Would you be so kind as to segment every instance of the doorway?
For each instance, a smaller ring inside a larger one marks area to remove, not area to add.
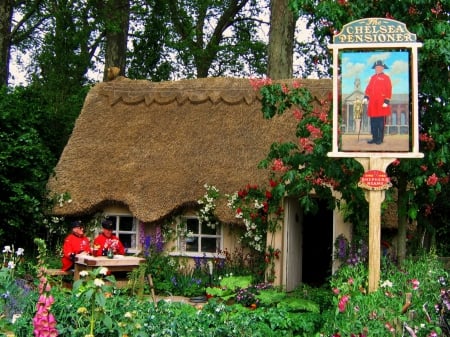
[[[315,214],[304,214],[303,219],[303,256],[302,267],[303,273],[302,282],[312,286],[320,286],[327,282],[331,275],[333,243],[333,211],[328,209],[325,202],[319,201],[319,211]]]
[[[285,206],[284,247],[284,253],[286,257],[284,265],[283,282],[287,291],[293,291],[299,284],[304,283],[313,286],[320,286],[326,283],[331,273],[333,238],[333,211],[326,209],[326,202],[319,202],[319,211],[315,214],[304,214],[297,199],[289,198],[286,202]]]

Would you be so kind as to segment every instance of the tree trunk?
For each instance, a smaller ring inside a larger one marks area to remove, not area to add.
[[[129,23],[130,7],[129,0],[110,0],[106,2],[105,7],[104,16],[106,31],[105,65],[104,74],[104,81],[108,80],[108,69],[114,67],[119,68],[119,75],[125,76],[126,61],[127,43]]]
[[[11,25],[13,5],[11,0],[0,0],[0,85],[8,85],[9,73],[10,54],[11,42]]]
[[[292,78],[293,74],[293,53],[295,26],[295,20],[293,11],[288,8],[289,0],[271,0],[271,14],[269,35],[268,66],[267,75],[272,79],[285,79]]]

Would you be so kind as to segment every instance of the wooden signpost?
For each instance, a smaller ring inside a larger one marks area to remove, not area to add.
[[[387,167],[395,160],[401,158],[422,158],[423,154],[419,152],[418,111],[418,99],[417,84],[418,80],[417,61],[418,48],[423,44],[416,42],[416,35],[409,32],[404,23],[386,18],[366,18],[350,22],[345,25],[340,33],[334,36],[333,43],[328,46],[333,52],[333,140],[332,151],[327,156],[354,158],[362,165],[365,171],[359,182],[359,186],[364,189],[369,203],[369,293],[377,290],[380,282],[381,236],[381,204],[384,199],[386,190],[392,186],[386,172]]]

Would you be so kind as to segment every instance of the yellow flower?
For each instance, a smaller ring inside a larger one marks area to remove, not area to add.
[[[80,314],[86,314],[88,311],[86,307],[80,307],[77,309],[77,313]]]

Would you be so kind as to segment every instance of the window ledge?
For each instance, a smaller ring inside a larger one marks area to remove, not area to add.
[[[183,257],[202,258],[202,257],[211,258],[216,258],[225,259],[225,255],[217,253],[189,252],[184,252],[177,251],[173,252],[170,252],[169,254],[170,256]]]

